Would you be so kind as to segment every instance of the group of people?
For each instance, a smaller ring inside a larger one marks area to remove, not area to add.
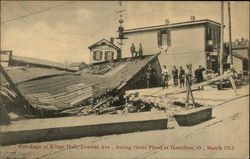
[[[134,44],[133,42],[130,48],[130,51],[133,59],[133,57],[139,57],[137,56],[142,57],[143,55],[143,51],[141,42],[139,45],[139,48],[137,52]]]
[[[163,65],[162,74],[161,72],[162,78],[162,85],[163,89],[170,87],[168,82],[169,82],[172,76],[173,82],[175,87],[180,86],[178,87],[182,88],[188,85],[192,85],[192,78],[191,65],[186,65],[187,69],[185,71],[181,65],[179,68],[179,70],[175,65],[171,71],[171,75],[167,69],[166,65]],[[153,65],[149,64],[149,67],[145,70],[147,82],[147,88],[150,88],[152,84],[152,80],[154,75],[156,72],[156,70],[151,66]],[[194,71],[196,83],[200,83],[203,82],[203,71],[205,71],[205,67],[204,69],[201,65]]]
[[[177,87],[179,85],[180,88],[187,86],[187,84],[192,85],[191,78],[192,80],[192,74],[191,70],[190,65],[186,65],[187,69],[185,71],[181,65],[178,70],[176,66],[173,66],[173,68],[171,72],[173,80],[174,86]],[[162,84],[163,88],[168,88],[168,82],[170,79],[170,74],[167,69],[166,65],[163,66],[162,75]],[[200,64],[199,67],[194,71],[196,82],[196,83],[200,83],[203,82],[203,71],[205,71],[205,67],[204,69]]]

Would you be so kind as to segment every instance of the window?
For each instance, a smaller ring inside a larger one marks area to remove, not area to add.
[[[213,29],[213,36],[212,40],[215,41],[216,35],[215,36],[216,32],[215,34],[215,29]]]
[[[106,51],[105,54],[105,60],[113,60],[114,56],[114,52],[112,51]]]
[[[212,29],[210,28],[208,28],[208,40],[212,40]]]
[[[94,51],[93,58],[95,61],[102,61],[102,51]]]
[[[167,45],[167,40],[168,38],[167,33],[163,33],[165,34],[162,34],[162,45],[165,45],[163,46]]]
[[[158,45],[159,47],[163,45],[171,46],[171,37],[170,33],[172,33],[168,30],[162,30],[164,31],[159,31],[158,34]]]

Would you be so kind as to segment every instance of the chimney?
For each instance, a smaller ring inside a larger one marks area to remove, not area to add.
[[[114,37],[111,37],[110,39],[110,43],[114,44]]]
[[[165,19],[165,24],[168,25],[170,24],[170,20],[169,19]]]
[[[195,21],[195,16],[191,16],[190,19],[190,21]]]

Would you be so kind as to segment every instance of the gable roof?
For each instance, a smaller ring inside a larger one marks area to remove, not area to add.
[[[166,25],[167,24],[154,26],[144,27],[136,28],[132,29],[128,29],[124,30],[124,34],[135,33],[133,32],[149,31],[168,28],[180,27],[196,25],[200,24],[204,24],[209,23],[214,25],[221,26],[221,24],[217,22],[207,19],[202,19],[204,20],[189,21],[177,23],[173,23]]]
[[[120,48],[112,43],[105,39],[103,39],[95,43],[88,47],[90,49],[94,48],[93,47],[102,45],[102,43],[104,43],[109,46],[114,48],[115,49],[119,51],[120,49]]]
[[[5,70],[8,74],[12,80],[15,84],[21,83],[35,79],[44,77],[55,76],[60,74],[64,74],[71,73],[71,72],[57,70],[55,69],[42,68],[34,67],[36,68],[26,67],[6,67]],[[3,75],[3,78],[1,78],[1,84],[3,84],[6,82],[7,82]]]

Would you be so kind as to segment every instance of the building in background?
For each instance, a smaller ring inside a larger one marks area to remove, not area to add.
[[[169,69],[173,66],[184,66],[187,64],[193,64],[194,69],[201,65],[209,69],[213,69],[216,73],[219,67],[218,65],[219,61],[218,56],[220,44],[220,28],[221,24],[214,21],[208,19],[200,20],[195,20],[195,16],[191,16],[190,21],[178,23],[173,23],[171,24],[169,20],[166,20],[166,24],[162,25],[147,27],[138,28],[132,29],[128,29],[124,31],[124,35],[129,38],[125,42],[123,52],[129,52],[129,49],[132,43],[134,43],[136,47],[141,43],[143,47],[144,54],[150,54],[157,53],[161,52],[162,48],[167,48],[167,52],[159,55],[160,65],[166,65]]]
[[[46,68],[50,69],[50,68],[59,70],[76,71],[74,70],[69,68],[65,65],[61,63],[51,61],[35,58],[19,56],[13,55],[13,52],[8,50],[2,50],[0,51],[1,59],[1,64],[3,67],[14,66],[18,66],[35,67]]]
[[[8,67],[10,63],[10,59],[12,59],[12,51],[10,50],[3,50],[5,51],[0,51],[0,62],[3,67]]]
[[[114,45],[114,40],[112,37],[110,42],[109,40],[103,39],[99,41],[88,47],[90,50],[90,55],[89,64],[100,62],[107,61],[111,61],[116,59],[120,59],[121,58],[121,54],[120,49],[118,46]]]
[[[241,40],[236,39],[235,42],[232,42],[233,61],[233,66],[235,70],[239,73],[242,73],[244,75],[248,75],[249,71],[249,40],[247,39],[241,38]]]

